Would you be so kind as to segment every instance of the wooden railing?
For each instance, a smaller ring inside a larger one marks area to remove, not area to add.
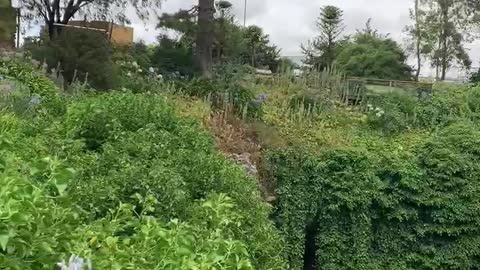
[[[354,77],[348,77],[345,79],[349,80],[353,80],[364,81],[366,84],[375,85],[394,87],[401,86],[410,86],[433,88],[433,83],[426,82],[408,81],[393,80],[375,79],[368,78]]]

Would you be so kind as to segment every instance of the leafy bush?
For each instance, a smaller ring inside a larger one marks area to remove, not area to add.
[[[165,222],[175,218],[189,221],[192,217],[191,210],[195,201],[206,197],[213,192],[227,194],[239,206],[239,213],[245,214],[243,226],[234,234],[245,242],[249,251],[255,258],[254,265],[267,269],[276,269],[282,265],[281,255],[275,255],[281,247],[280,241],[268,219],[261,220],[247,216],[250,211],[267,217],[268,209],[261,199],[254,181],[245,176],[245,172],[226,161],[214,151],[213,138],[202,132],[193,122],[176,118],[172,108],[163,97],[152,95],[121,94],[117,93],[83,99],[74,103],[69,108],[66,119],[67,134],[73,138],[85,140],[87,149],[98,151],[98,156],[94,165],[90,164],[81,170],[83,177],[71,189],[76,202],[96,217],[101,217],[121,201],[135,205],[135,195],[147,196],[150,192],[159,203],[155,216]]]
[[[461,118],[470,118],[468,106],[466,100],[466,93],[478,91],[478,87],[467,91],[463,88],[447,88],[449,89],[437,90],[435,92],[431,99],[423,100],[420,102],[418,110],[418,125],[422,127],[432,128],[443,127]]]
[[[150,269],[157,267],[166,269],[285,269],[282,240],[268,216],[271,210],[261,197],[255,181],[247,176],[243,169],[229,161],[215,150],[214,140],[196,121],[178,116],[169,100],[161,95],[122,93],[115,92],[107,94],[94,93],[65,97],[66,114],[38,114],[33,121],[11,113],[1,113],[0,118],[0,129],[5,140],[0,141],[0,184],[5,187],[0,194],[0,269],[49,269],[72,255],[91,260],[95,269],[113,268]],[[30,78],[31,74],[16,76]],[[52,110],[44,104],[46,112]],[[47,92],[56,90],[52,87]]]
[[[155,47],[153,51],[152,60],[153,65],[158,68],[162,74],[171,74],[177,72],[184,76],[192,76],[197,70],[195,66],[193,54],[193,50],[190,46],[180,42],[171,39],[165,36],[159,36],[159,46]]]
[[[377,99],[370,100],[371,104],[368,105],[368,117],[367,119],[368,123],[372,128],[380,130],[387,135],[397,134],[410,128],[415,126],[416,122],[416,110],[418,105],[416,98],[413,97],[406,94],[392,93],[386,95],[382,95]]]
[[[68,250],[69,240],[73,240],[72,233],[79,219],[79,214],[67,206],[68,202],[61,205],[53,198],[49,198],[42,188],[36,187],[28,177],[28,173],[46,173],[50,175],[48,184],[62,181],[66,181],[70,179],[60,177],[60,171],[47,171],[40,168],[24,166],[21,161],[3,148],[0,160],[0,182],[2,189],[0,196],[0,268],[7,269],[35,269],[40,265],[45,267],[55,265],[59,256]],[[27,175],[21,172],[27,168]],[[5,140],[2,144],[5,148]]]
[[[194,79],[188,83],[184,84],[177,89],[184,94],[201,98],[211,103],[212,107],[215,109],[224,109],[231,106],[234,112],[238,115],[246,114],[251,117],[256,117],[261,116],[262,110],[262,105],[255,102],[255,96],[252,91],[238,82],[230,82],[231,78],[221,78],[209,79],[202,78]]]
[[[471,74],[470,73],[469,82],[472,83],[478,84],[480,81],[480,69],[476,71]]]
[[[152,197],[140,198],[144,206],[142,212],[138,213],[133,206],[124,204],[113,210],[107,217],[79,230],[77,234],[82,235],[85,241],[76,243],[74,250],[83,256],[91,258],[95,269],[108,269],[113,267],[141,269],[152,269],[156,268],[167,269],[254,269],[246,246],[241,242],[231,238],[230,229],[239,223],[241,216],[237,215],[234,209],[234,203],[227,197],[219,195],[200,202],[195,206],[196,218],[192,223],[184,223],[174,219],[168,223],[163,223],[148,215],[148,211],[158,204]]]
[[[107,217],[88,223],[79,218],[81,212],[69,203],[68,196],[53,198],[47,195],[41,187],[33,185],[31,181],[19,172],[18,161],[14,156],[3,153],[0,162],[0,182],[3,187],[0,197],[0,268],[5,269],[26,269],[51,268],[71,253],[88,258],[93,262],[94,269],[118,268],[151,269],[159,266],[163,269],[178,269],[195,267],[199,269],[254,269],[246,246],[241,241],[232,239],[232,231],[240,226],[242,217],[235,210],[235,204],[225,195],[212,196],[195,204],[192,210],[195,215],[190,224],[174,220],[166,224],[149,215],[159,203],[152,196],[137,197],[143,209],[139,212],[131,205],[123,204],[111,209]],[[51,181],[60,181],[61,171],[55,170],[51,172]],[[44,172],[31,168],[36,174]]]
[[[109,90],[115,87],[115,71],[114,64],[112,60],[112,49],[108,40],[102,33],[80,29],[71,29],[65,28],[60,33],[58,37],[52,41],[43,41],[37,44],[35,43],[29,44],[26,49],[31,53],[33,58],[39,61],[46,61],[49,68],[56,68],[60,62],[62,73],[68,83],[72,83],[76,80],[84,81],[86,79],[89,84],[96,89],[101,90]]]
[[[106,140],[113,136],[118,136],[120,131],[136,131],[147,126],[149,124],[155,125],[169,131],[174,128],[174,116],[173,108],[168,105],[164,97],[148,94],[136,96],[132,94],[119,93],[114,95],[108,94],[101,98],[95,97],[85,98],[81,101],[74,103],[68,108],[65,126],[68,132],[73,138],[84,140],[89,150],[98,150]]]
[[[133,55],[123,54],[117,51],[114,59],[117,68],[116,87],[126,89],[135,93],[158,93],[167,90],[164,81],[163,75],[157,73],[159,69],[155,69],[149,65],[148,59],[142,59],[148,57],[148,55],[144,56],[135,54]],[[138,50],[138,48],[133,50],[134,52]],[[135,45],[136,48],[141,45]],[[142,53],[147,55],[147,52]]]
[[[371,31],[366,31],[355,34],[352,38],[348,39],[341,44],[336,60],[337,66],[348,76],[384,79],[391,79],[406,80],[412,77],[411,73],[412,69],[406,62],[407,56],[398,43],[390,38],[383,36]]]
[[[401,144],[369,142],[367,147],[323,150],[319,155],[296,149],[269,153],[268,160],[270,172],[277,180],[279,200],[276,215],[277,222],[287,242],[287,251],[290,264],[293,268],[300,268],[304,265],[318,265],[326,269],[475,269],[478,261],[480,243],[478,239],[480,215],[476,210],[479,204],[478,193],[480,186],[477,180],[479,176],[478,163],[480,156],[478,149],[480,135],[477,128],[468,123],[450,126],[439,131],[410,151],[403,148]]]
[[[29,64],[18,61],[10,61],[0,60],[0,74],[4,75],[27,89],[31,97],[40,96],[40,106],[49,113],[58,114],[64,113],[65,107],[57,89],[53,83],[33,68]]]

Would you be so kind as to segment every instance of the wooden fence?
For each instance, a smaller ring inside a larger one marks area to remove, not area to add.
[[[350,80],[361,81],[365,82],[365,84],[370,85],[375,85],[393,87],[409,86],[420,87],[430,89],[434,88],[433,87],[433,83],[427,82],[407,81],[393,80],[373,79],[369,78],[353,77],[347,77],[346,80]]]

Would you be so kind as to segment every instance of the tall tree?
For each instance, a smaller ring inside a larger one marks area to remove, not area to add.
[[[277,71],[280,51],[275,45],[270,45],[270,40],[269,35],[265,34],[262,28],[253,25],[243,29],[244,33],[243,38],[246,45],[246,49],[243,54],[244,56],[244,62],[247,63],[250,59],[250,64],[254,67],[263,68],[267,68],[273,71]]]
[[[12,49],[14,45],[15,34],[16,24],[16,12],[14,8],[12,8],[10,0],[0,0],[0,49]]]
[[[215,0],[199,0],[198,11],[198,29],[197,33],[195,53],[196,59],[197,64],[203,76],[207,77],[211,77],[211,70],[213,63],[212,50],[214,39],[214,26],[215,16],[214,18],[215,10]]]
[[[433,48],[432,40],[432,36],[427,29],[427,25],[425,8],[423,4],[427,2],[427,0],[414,0],[414,8],[410,10],[410,17],[414,23],[411,25],[407,26],[405,30],[409,37],[408,50],[414,53],[417,62],[417,66],[415,74],[415,80],[418,82],[422,67],[422,61],[424,57],[430,54]]]
[[[57,27],[57,24],[68,24],[69,21],[76,16],[86,17],[90,19],[99,20],[115,20],[121,22],[129,22],[126,11],[133,8],[140,18],[144,19],[154,14],[161,4],[162,0],[23,0],[23,15],[26,20],[32,23],[44,22],[50,36],[52,39],[59,32],[61,28]]]
[[[343,24],[343,12],[340,8],[333,6],[326,6],[321,9],[320,17],[317,20],[316,24],[321,34],[312,41],[309,41],[307,45],[302,45],[302,50],[306,56],[306,64],[314,66],[316,68],[323,69],[329,66],[333,65],[337,52],[336,52],[338,40],[342,33],[345,27]]]
[[[215,6],[213,43],[211,47],[213,63],[218,63],[233,62],[243,64],[251,64],[257,67],[268,68],[276,72],[279,61],[279,50],[276,46],[271,44],[269,36],[264,33],[262,29],[256,26],[250,26],[245,28],[238,25],[232,12],[232,3],[225,1],[216,1]],[[200,27],[197,22],[198,14],[198,6],[195,6],[188,10],[181,10],[173,14],[163,14],[159,19],[158,28],[171,33],[172,31],[179,34],[177,39],[164,35],[159,38],[160,43],[156,50],[159,56],[171,55],[168,59],[174,60],[178,58],[177,55],[184,55],[180,59],[184,59],[188,54],[196,48],[195,44],[197,40]],[[188,64],[188,70],[190,70],[196,65]],[[164,59],[159,59],[155,63],[163,63]],[[194,61],[198,63],[197,56]],[[185,60],[180,62],[187,63]]]
[[[454,61],[466,68],[471,67],[471,61],[464,44],[471,42],[473,37],[473,28],[478,25],[479,20],[478,13],[480,6],[480,0],[428,0],[429,9],[427,15],[428,31],[435,34],[435,38],[437,46],[433,51],[432,56],[432,65],[436,67],[441,72],[440,79],[445,80],[447,71],[451,66]]]

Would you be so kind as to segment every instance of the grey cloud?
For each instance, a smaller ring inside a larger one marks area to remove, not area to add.
[[[272,41],[280,47],[284,55],[301,55],[300,44],[304,43],[316,35],[315,21],[319,14],[320,8],[325,5],[336,5],[345,10],[344,20],[346,27],[346,33],[352,33],[357,29],[362,28],[368,18],[373,18],[373,26],[383,33],[391,33],[392,37],[400,39],[403,27],[408,23],[408,11],[411,1],[403,0],[297,0],[247,0],[247,24],[255,24],[264,28],[265,32],[271,36]],[[168,0],[163,4],[162,12],[173,12],[181,8],[188,8],[196,4],[198,0]],[[137,30],[136,36],[148,42],[154,42],[155,38],[151,35],[158,35],[157,31],[147,31],[149,27],[142,27]],[[243,22],[244,0],[230,0],[234,6],[234,12],[239,22]]]

